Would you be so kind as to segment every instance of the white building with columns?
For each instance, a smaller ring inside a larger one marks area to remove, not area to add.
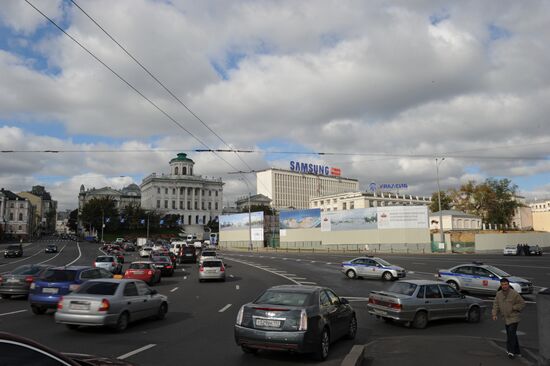
[[[141,190],[141,207],[147,210],[154,210],[163,215],[180,215],[186,232],[202,232],[202,227],[212,218],[221,215],[223,198],[223,183],[221,178],[208,178],[193,174],[195,162],[184,153],[180,153],[170,161],[170,174],[160,174],[154,173],[144,178],[140,186]]]

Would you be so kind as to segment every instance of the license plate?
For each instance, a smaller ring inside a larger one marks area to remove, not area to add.
[[[257,327],[274,328],[280,328],[281,324],[281,320],[263,319],[259,318],[261,319],[255,319],[255,324]]]
[[[43,288],[42,292],[45,293],[53,294],[57,294],[58,292],[58,288]]]
[[[387,315],[387,312],[385,311],[380,310],[376,309],[373,309],[374,313],[381,315]]]
[[[187,254],[186,255],[186,256],[190,256],[194,255],[189,253]]]
[[[70,309],[77,310],[89,310],[90,306],[87,304],[77,304],[71,303],[70,305]]]
[[[137,274],[142,274],[145,272],[141,270],[136,270],[138,271],[133,271],[133,274],[139,275]]]
[[[18,283],[19,281],[19,280],[14,278],[10,278],[5,282],[10,283]]]

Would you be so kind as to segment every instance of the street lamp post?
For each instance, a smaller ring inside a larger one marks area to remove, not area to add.
[[[443,222],[442,220],[443,216],[442,214],[441,199],[440,181],[439,176],[439,167],[440,163],[446,159],[444,158],[435,158],[436,170],[437,181],[438,195],[439,216],[440,232],[440,243],[445,243],[445,239],[443,229]]]
[[[101,243],[103,243],[104,231],[105,224],[104,219],[104,210],[102,210],[102,217],[101,234]]]

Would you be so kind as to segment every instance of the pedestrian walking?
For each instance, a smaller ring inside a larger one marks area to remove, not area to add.
[[[500,281],[500,288],[497,293],[493,305],[492,314],[492,318],[495,322],[500,315],[505,323],[507,338],[507,351],[508,357],[512,359],[517,356],[521,356],[520,348],[517,336],[517,330],[520,319],[520,313],[525,306],[525,302],[519,293],[510,287],[509,280],[503,277]]]

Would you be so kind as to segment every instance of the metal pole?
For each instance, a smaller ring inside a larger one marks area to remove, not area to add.
[[[445,239],[443,229],[442,213],[441,200],[440,180],[439,179],[439,169],[438,158],[435,159],[436,165],[437,184],[438,192],[438,199],[439,213],[440,233],[440,243],[445,243]],[[441,162],[446,158],[441,158],[440,162]]]
[[[249,230],[249,247],[251,251],[253,249],[252,240],[251,220],[251,201],[250,203],[251,197],[251,193],[249,189],[248,200],[248,208]]]
[[[105,223],[104,222],[104,210],[102,210],[102,217],[101,234],[101,242],[103,242],[104,230]]]
[[[147,230],[146,239],[148,242],[149,234],[149,212],[147,215]]]

